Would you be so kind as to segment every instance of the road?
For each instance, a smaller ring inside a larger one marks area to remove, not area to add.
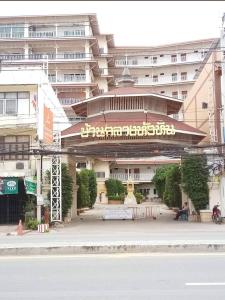
[[[50,300],[65,299],[69,300],[92,299],[105,300],[111,299],[115,300],[152,299],[156,300],[160,299],[165,300],[186,299],[190,300],[225,299],[225,253],[221,254],[129,254],[69,256],[5,257],[0,257],[0,299],[5,300],[24,300],[31,299]]]

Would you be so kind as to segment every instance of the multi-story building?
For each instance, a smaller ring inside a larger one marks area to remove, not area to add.
[[[29,155],[29,151],[35,148],[39,148],[39,141],[43,145],[51,143],[52,131],[60,131],[70,125],[65,113],[60,104],[52,88],[44,71],[40,69],[18,69],[13,71],[7,68],[2,68],[0,75],[0,174],[0,224],[18,222],[21,217],[23,219],[24,209],[29,191],[25,191],[25,182],[34,182],[34,177],[37,173],[37,156]],[[42,170],[50,169],[51,162],[51,158],[45,156],[42,161]]]
[[[151,92],[185,100],[189,93],[206,59],[207,54],[216,46],[217,39],[207,39],[153,47],[115,47],[113,35],[109,34],[100,34],[97,18],[95,14],[77,14],[75,15],[35,16],[0,17],[0,58],[3,65],[13,64],[22,65],[26,64],[31,65],[44,64],[48,70],[49,79],[61,103],[72,121],[77,121],[81,118],[75,115],[70,105],[93,96],[96,96],[114,88],[124,66],[129,67],[132,77],[136,79],[135,85]]]
[[[4,17],[0,17],[0,58],[2,65],[28,65],[32,66],[44,64],[48,72],[48,77],[56,94],[71,120],[73,120],[74,115],[70,115],[71,112],[70,105],[82,100],[99,94],[99,93],[108,91],[108,82],[112,76],[108,74],[108,67],[111,63],[112,58],[108,54],[108,47],[114,47],[113,35],[100,35],[97,19],[95,14],[86,14],[84,15],[36,16]]]
[[[209,53],[217,46],[218,39],[204,39],[206,40],[201,40],[151,47],[119,47],[111,48],[110,53],[115,57],[115,68],[111,70],[116,82],[121,73],[121,69],[125,66],[129,67],[131,75],[135,80],[135,86],[144,88],[154,93],[165,95],[184,100],[186,99],[193,85],[198,77],[205,62],[207,61]],[[182,119],[182,114],[179,115]]]

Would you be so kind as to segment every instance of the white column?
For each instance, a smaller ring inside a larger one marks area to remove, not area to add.
[[[58,24],[55,24],[55,36],[58,37]]]
[[[90,54],[91,50],[90,52],[90,46],[89,41],[86,41],[85,44],[85,54],[86,58],[90,58]]]
[[[25,42],[24,51],[25,59],[28,59],[29,57],[29,45],[26,43]]]
[[[85,30],[85,36],[89,36],[93,34],[91,34],[90,22],[89,21],[85,21],[87,22],[84,22]]]
[[[24,37],[29,37],[29,24],[25,23],[24,26]]]
[[[91,82],[91,77],[89,65],[86,65],[85,68],[86,82],[89,82],[87,83]]]
[[[90,89],[86,87],[85,90],[85,95],[86,99],[91,97],[90,93]]]

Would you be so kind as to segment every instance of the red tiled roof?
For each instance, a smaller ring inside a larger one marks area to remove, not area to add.
[[[182,131],[186,131],[192,133],[196,135],[205,135],[205,133],[180,121],[174,119],[165,115],[156,114],[152,113],[136,112],[134,113],[130,112],[126,113],[122,112],[120,113],[112,113],[103,115],[88,118],[84,121],[78,123],[62,131],[62,137],[64,136],[76,134],[80,133],[81,128],[87,123],[92,126],[96,127],[113,126],[120,126],[139,125],[146,121],[154,125],[158,122],[164,122],[169,125],[174,125],[175,130]]]

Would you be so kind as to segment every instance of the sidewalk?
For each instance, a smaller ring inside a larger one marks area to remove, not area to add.
[[[20,255],[43,254],[64,254],[93,253],[150,252],[204,252],[221,251],[225,252],[225,224],[219,225],[212,223],[199,223],[173,220],[174,215],[171,211],[164,208],[160,209],[162,214],[155,220],[151,218],[135,220],[110,220],[104,221],[100,219],[101,213],[101,209],[97,208],[86,212],[70,224],[67,224],[63,227],[51,229],[49,233],[29,232],[22,236],[7,236],[5,231],[8,227],[0,226],[0,255]],[[7,229],[16,229],[16,226],[12,226]]]

